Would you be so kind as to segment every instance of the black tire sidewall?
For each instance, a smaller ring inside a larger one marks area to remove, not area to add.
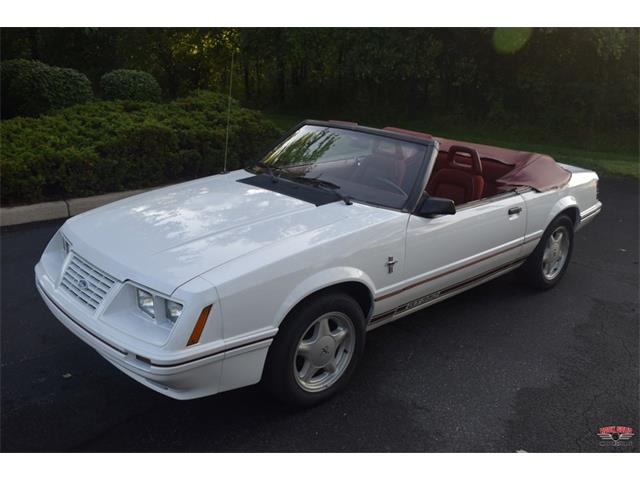
[[[264,383],[273,395],[294,406],[307,407],[324,401],[342,389],[349,381],[355,370],[364,349],[366,330],[366,320],[358,303],[351,297],[345,294],[337,293],[332,293],[313,298],[295,308],[284,320],[267,356],[263,378]],[[350,362],[342,376],[329,388],[320,392],[309,392],[303,389],[294,378],[293,363],[295,354],[299,340],[312,322],[324,314],[332,311],[337,311],[346,314],[353,323],[355,334],[355,350]]]

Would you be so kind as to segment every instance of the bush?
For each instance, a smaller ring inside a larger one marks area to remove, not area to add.
[[[20,59],[4,61],[0,65],[0,82],[2,86],[2,118],[10,118],[16,116],[35,116],[49,111],[89,101],[93,98],[91,83],[85,75],[73,69],[53,67],[37,61]]]
[[[151,74],[142,71],[134,70],[119,69],[105,74],[101,77],[100,86],[102,97],[106,100],[158,101],[160,100],[161,92],[160,86],[156,80]]]
[[[3,205],[77,197],[123,190],[148,187],[195,178],[219,172],[223,166],[227,101],[225,96],[209,92],[196,92],[193,96],[165,104],[123,101],[103,101],[74,106],[37,118],[16,118],[2,122],[0,126],[2,183],[1,200]],[[258,112],[242,108],[234,100],[231,106],[228,169],[237,168],[245,162],[256,160],[280,136],[280,131]]]

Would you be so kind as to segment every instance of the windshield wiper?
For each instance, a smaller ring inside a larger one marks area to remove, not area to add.
[[[254,166],[254,168],[257,167],[264,169],[271,178],[273,183],[277,183],[279,179],[279,175],[277,175],[273,172],[281,170],[279,167],[274,167],[262,161],[258,161]]]
[[[315,177],[293,176],[287,176],[287,179],[297,182],[311,185],[322,188],[331,192],[335,194],[339,198],[347,205],[352,205],[352,201],[348,196],[343,194],[338,191],[341,187],[338,185],[329,181],[319,179]]]

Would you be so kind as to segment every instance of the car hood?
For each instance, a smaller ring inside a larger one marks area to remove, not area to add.
[[[63,232],[79,255],[120,280],[131,280],[166,294],[170,294],[181,285],[202,273],[262,247],[339,221],[346,216],[333,203],[320,208],[307,202],[236,181],[252,175],[244,171],[237,171],[151,191],[112,203],[72,218],[63,226]]]

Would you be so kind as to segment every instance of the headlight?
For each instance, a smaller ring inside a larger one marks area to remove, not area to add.
[[[183,305],[174,301],[155,295],[143,289],[137,288],[136,291],[138,308],[154,320],[156,324],[168,327],[172,327],[180,316],[183,309]]]
[[[166,300],[165,306],[166,314],[167,319],[174,323],[178,319],[182,312],[183,305],[173,301]]]
[[[150,292],[141,289],[137,289],[137,295],[138,305],[141,310],[151,317],[155,319],[155,312],[153,296]]]

